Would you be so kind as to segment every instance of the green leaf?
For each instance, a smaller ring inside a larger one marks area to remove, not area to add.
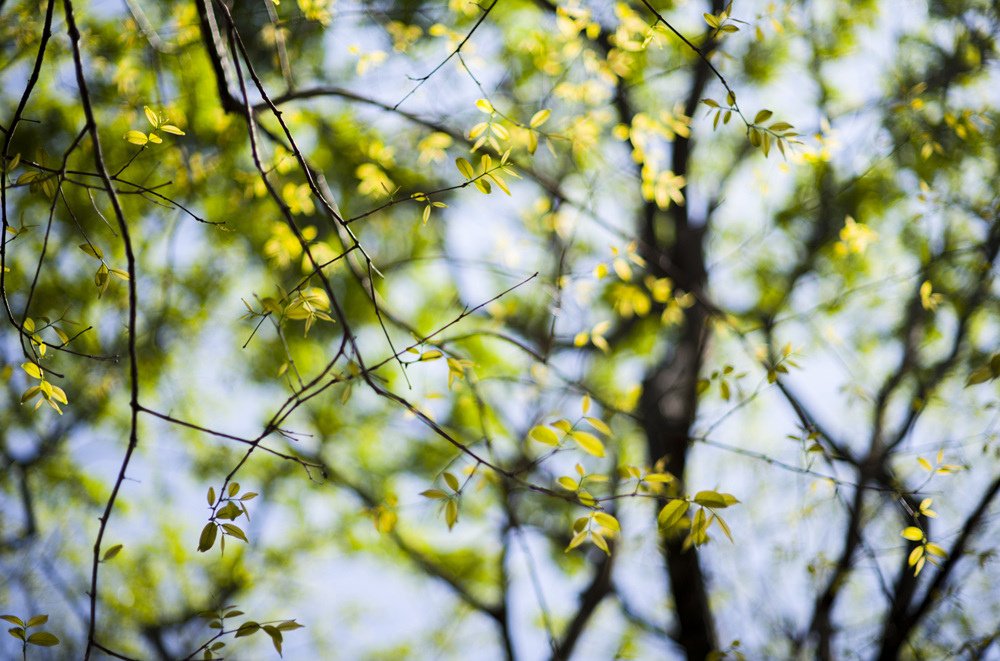
[[[261,627],[256,621],[248,621],[239,626],[235,635],[235,638],[237,638],[249,636],[259,631]]]
[[[760,124],[766,121],[773,115],[772,111],[764,109],[759,111],[755,116],[753,122],[755,124]]]
[[[442,475],[445,482],[454,492],[458,492],[460,488],[460,484],[456,476],[449,472],[446,472]]]
[[[22,641],[26,640],[25,639],[25,630],[20,627],[13,627],[8,629],[8,633],[12,636]]]
[[[243,512],[241,508],[231,501],[229,501],[221,508],[216,512],[216,518],[227,520],[234,520],[240,516]]]
[[[473,168],[470,162],[464,158],[459,157],[455,160],[455,164],[459,172],[467,179],[472,179],[475,175]]]
[[[48,647],[58,645],[60,641],[56,636],[48,632],[37,632],[30,635],[27,639],[27,643],[39,646]]]
[[[282,645],[283,639],[281,631],[272,625],[263,625],[262,628],[268,634],[272,641],[274,647],[281,657],[282,651]]]
[[[713,518],[715,522],[717,522],[719,526],[731,543],[735,543],[729,527],[722,517],[715,515]]]
[[[19,617],[8,614],[0,615],[0,619],[4,620],[10,623],[20,626],[25,626],[25,624]]]
[[[218,528],[214,522],[209,522],[204,527],[200,535],[198,550],[200,552],[206,552],[213,547],[217,536]]]
[[[450,531],[457,522],[459,513],[458,508],[458,504],[456,499],[449,499],[445,506],[445,519]]]
[[[990,366],[982,366],[970,373],[965,383],[966,387],[979,384],[991,380],[995,377]]]
[[[102,561],[107,561],[112,559],[120,553],[123,548],[123,544],[117,544],[112,546],[106,550],[102,557]]]
[[[696,504],[712,508],[725,508],[737,502],[731,495],[726,499],[727,494],[723,494],[713,491],[707,490],[696,493],[693,499]]]
[[[243,530],[237,526],[233,524],[229,523],[223,523],[222,526],[225,531],[230,535],[248,544],[248,540]]]
[[[679,499],[668,501],[658,514],[657,521],[660,527],[665,528],[670,528],[680,521],[684,516],[689,508],[690,504],[687,500]]]
[[[207,500],[209,507],[214,506],[216,500],[216,496],[215,492],[214,487],[209,487],[207,494]]]

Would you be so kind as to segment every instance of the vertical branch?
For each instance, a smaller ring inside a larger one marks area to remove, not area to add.
[[[666,470],[678,479],[677,489],[682,490],[693,426],[697,416],[698,404],[697,384],[702,367],[709,334],[708,324],[709,310],[702,304],[685,309],[681,330],[664,358],[647,373],[640,402],[650,464],[666,457]],[[681,538],[664,538],[663,543],[670,589],[674,599],[678,629],[676,637],[689,659],[701,660],[718,648],[714,616],[709,602],[707,583],[696,548],[683,550]],[[653,253],[649,263],[655,265],[662,263],[661,255],[667,255],[676,288],[691,292],[702,292],[708,280],[704,251],[704,238],[709,219],[700,227],[691,225],[687,206],[672,206],[669,211],[673,237],[671,242],[659,225],[665,220],[654,204],[645,205],[641,228],[643,242]],[[685,102],[685,115],[693,115],[713,72],[722,80],[721,76],[703,53],[695,48],[699,56]],[[676,176],[687,177],[692,153],[692,140],[678,135],[672,145],[671,168]],[[722,0],[712,0],[712,13],[722,11]]]
[[[72,0],[62,0],[72,47],[74,66],[80,97],[94,151],[94,163],[110,199],[124,246],[129,277],[128,288],[128,339],[130,398],[130,425],[128,445],[120,466],[119,472],[103,512],[93,549],[89,602],[88,633],[85,660],[89,659],[96,642],[96,629],[99,569],[101,546],[113,508],[138,441],[137,419],[139,408],[139,377],[136,345],[137,317],[137,285],[136,260],[132,245],[129,227],[106,165],[85,76],[80,46],[80,33],[74,17]]]
[[[10,125],[6,130],[0,160],[0,218],[2,218],[2,230],[0,230],[0,293],[8,320],[13,326],[19,329],[23,346],[24,329],[15,319],[7,297],[6,284],[6,262],[7,230],[9,226],[7,207],[7,167],[9,160],[9,149],[30,97],[39,79],[41,68],[51,36],[51,26],[55,0],[48,0],[42,32],[35,61]]]

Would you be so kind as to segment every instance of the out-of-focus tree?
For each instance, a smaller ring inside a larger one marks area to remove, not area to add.
[[[0,607],[11,627],[2,651],[34,658],[256,658],[272,648],[295,658],[906,658],[981,657],[996,652],[999,322],[998,6],[989,0],[741,2],[462,1],[0,0],[1,399],[0,404]]]

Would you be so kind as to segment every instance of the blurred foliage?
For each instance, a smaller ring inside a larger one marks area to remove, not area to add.
[[[0,436],[0,609],[13,627],[0,655],[34,658],[260,658],[570,658],[838,658],[842,655],[929,658],[996,651],[996,504],[1000,324],[995,262],[1000,245],[998,7],[987,1],[635,2],[258,0],[91,1],[0,0],[0,126],[3,217]]]

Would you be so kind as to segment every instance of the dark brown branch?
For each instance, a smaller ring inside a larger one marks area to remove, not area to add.
[[[816,636],[817,646],[815,653],[817,658],[826,661],[833,659],[831,646],[834,633],[834,625],[832,619],[833,608],[840,591],[853,567],[853,559],[856,551],[861,542],[861,533],[863,517],[865,489],[858,488],[855,492],[853,501],[849,510],[848,519],[845,529],[843,548],[833,571],[827,582],[825,587],[816,600],[807,634],[807,637]]]
[[[598,607],[612,591],[612,582],[611,577],[615,559],[613,548],[612,555],[604,555],[594,568],[594,574],[589,584],[579,597],[576,611],[556,649],[550,657],[551,661],[568,661],[585,630],[587,625]]]
[[[63,6],[72,47],[74,66],[81,104],[86,118],[94,153],[95,168],[100,174],[114,211],[125,252],[128,276],[128,315],[129,395],[130,415],[128,444],[115,482],[103,512],[93,549],[89,600],[90,604],[87,644],[84,660],[89,660],[92,650],[96,645],[96,633],[99,565],[102,541],[119,492],[124,481],[129,464],[138,443],[139,375],[137,348],[137,312],[138,308],[136,260],[132,245],[129,227],[106,165],[86,81],[80,45],[80,34],[74,17],[72,0],[63,0]]]
[[[55,1],[49,0],[47,4],[43,28],[34,64],[9,127],[6,131],[0,158],[0,218],[2,218],[2,229],[0,229],[0,295],[9,323],[18,329],[23,350],[26,336],[30,338],[30,334],[16,321],[7,296],[6,285],[6,262],[7,232],[9,226],[7,207],[7,169],[10,146],[31,95],[38,81],[51,35],[51,27]]]

